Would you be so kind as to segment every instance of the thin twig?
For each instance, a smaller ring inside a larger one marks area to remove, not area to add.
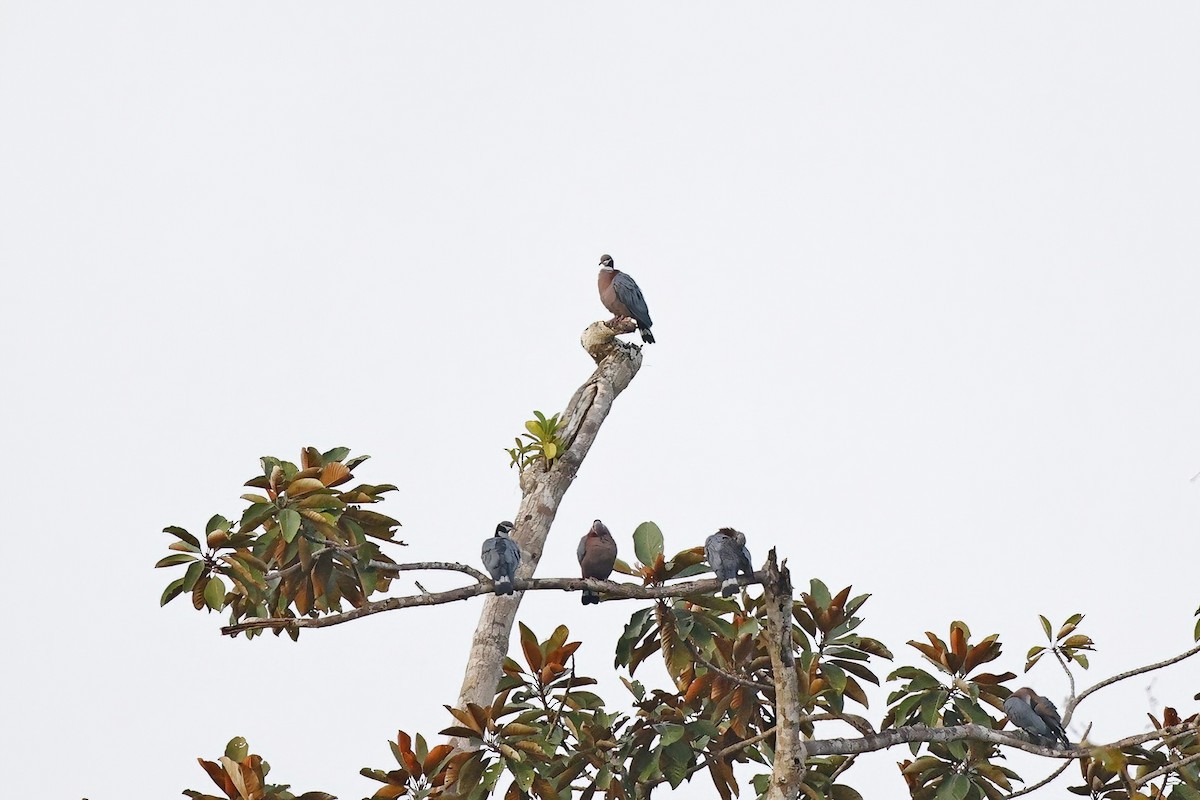
[[[851,767],[857,759],[858,754],[850,756],[838,766],[830,776],[829,781],[831,785],[836,781],[836,779]]]
[[[1133,669],[1108,678],[1086,689],[1077,696],[1072,703],[1068,704],[1063,720],[1064,727],[1069,723],[1075,709],[1087,697],[1100,689],[1122,680],[1159,669],[1189,658],[1200,652],[1200,643],[1194,647],[1180,654],[1156,663]]]
[[[1070,693],[1068,701],[1068,706],[1074,700],[1076,689],[1075,679],[1072,673],[1057,647],[1053,647],[1051,650],[1057,660],[1062,667],[1068,678],[1070,689]]]
[[[400,564],[378,561],[371,561],[369,566],[380,571],[397,573],[405,571],[422,570],[440,570],[461,572],[471,576],[481,583],[490,582],[490,577],[474,567],[456,562],[447,562],[439,561],[404,563]]]
[[[774,685],[748,679],[727,671],[715,665],[702,656],[698,649],[690,639],[684,638],[683,640],[695,660],[711,671],[729,680],[744,686],[757,689],[773,691]]]
[[[1174,762],[1169,763],[1133,781],[1133,787],[1138,790],[1144,785],[1157,778],[1175,771],[1184,766],[1200,760],[1200,752]]]
[[[1058,777],[1073,763],[1072,760],[1064,760],[1060,766],[1045,778],[1038,782],[1005,796],[1007,800],[1029,794],[1037,790],[1050,783]]]

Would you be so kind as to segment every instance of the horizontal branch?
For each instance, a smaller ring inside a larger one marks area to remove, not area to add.
[[[467,586],[441,592],[386,598],[348,611],[317,617],[279,618],[248,618],[239,623],[221,628],[221,634],[232,635],[254,629],[321,628],[340,624],[381,612],[406,608],[446,604],[494,592],[494,583],[487,580]],[[654,586],[579,578],[516,579],[512,584],[517,591],[553,590],[576,591],[589,590],[600,594],[607,599],[635,599],[650,600],[685,597],[702,594],[713,594],[720,589],[721,581],[716,577],[694,581]],[[439,567],[425,566],[395,565],[401,567],[466,570],[460,565],[449,562],[422,562],[427,565],[444,564]],[[752,578],[739,575],[739,584],[744,585],[761,584],[761,573],[755,573]]]
[[[1200,643],[1188,650],[1173,657],[1148,665],[1136,668],[1113,676],[1099,682],[1083,691],[1068,704],[1063,719],[1064,726],[1069,723],[1075,709],[1084,699],[1098,690],[1122,680],[1142,674],[1160,669],[1191,657],[1200,653]]]
[[[1146,784],[1157,778],[1170,773],[1176,772],[1182,767],[1200,760],[1200,753],[1196,753],[1179,760],[1171,762],[1133,781],[1133,788],[1139,789]]]
[[[843,738],[805,741],[804,745],[808,756],[847,755],[876,751],[911,742],[948,742],[968,739],[1012,747],[1046,757],[1072,759],[1089,755],[1096,746],[1092,745],[1055,748],[1035,744],[1022,733],[999,731],[974,723],[963,725],[935,728],[918,725],[889,730],[855,739]],[[1186,724],[1128,737],[1100,747],[1120,749],[1181,732],[1200,730],[1200,724]]]
[[[433,561],[429,562],[418,562],[398,564],[378,561],[370,561],[370,567],[382,572],[393,572],[397,573],[405,571],[427,570],[431,571],[435,570],[454,571],[467,574],[482,583],[490,583],[490,577],[474,567],[456,562]]]

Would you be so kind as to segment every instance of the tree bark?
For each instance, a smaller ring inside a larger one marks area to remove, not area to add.
[[[534,574],[560,503],[576,476],[616,398],[629,384],[640,368],[642,361],[641,348],[614,338],[618,333],[628,333],[637,328],[631,319],[592,323],[583,333],[580,343],[598,365],[593,374],[574,394],[561,416],[563,453],[548,466],[543,461],[530,465],[520,475],[522,498],[511,536],[521,548],[522,558],[516,575],[518,579],[528,579]],[[491,596],[485,602],[472,641],[456,707],[465,707],[468,702],[486,706],[492,702],[501,674],[513,625],[523,594],[520,590],[511,596]],[[468,747],[466,740],[452,739],[451,743],[460,748]]]
[[[789,571],[785,563],[781,568],[777,562],[776,552],[773,547],[769,553],[763,582],[771,660],[775,686],[775,712],[776,716],[774,758],[770,784],[766,796],[767,800],[796,800],[800,794],[806,755],[800,736],[801,708],[792,637],[793,591]]]

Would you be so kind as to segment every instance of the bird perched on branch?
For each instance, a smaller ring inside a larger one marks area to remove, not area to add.
[[[588,533],[581,539],[577,548],[577,556],[581,569],[582,577],[606,580],[612,572],[617,554],[617,547],[607,527],[598,518],[593,523]],[[599,604],[600,598],[596,593],[585,589],[582,594],[582,605]]]
[[[616,269],[612,257],[606,254],[601,257],[598,285],[601,300],[606,309],[618,317],[632,318],[636,321],[642,340],[646,343],[654,343],[655,339],[650,330],[652,323],[645,300],[640,289],[631,276]]]
[[[494,581],[494,591],[496,595],[512,595],[514,591],[513,583],[517,566],[521,558],[521,552],[518,546],[509,536],[514,527],[511,521],[502,521],[497,525],[494,536],[486,539],[482,546],[481,558],[484,565]]]
[[[749,552],[745,545],[746,538],[744,534],[731,528],[722,528],[705,540],[705,554],[710,566],[721,581],[721,595],[727,598],[738,591],[738,573],[742,572],[749,577],[753,577],[753,569]]]
[[[1051,701],[1039,695],[1030,688],[1023,687],[1016,690],[1004,701],[1003,708],[1010,721],[1027,732],[1056,742],[1061,741],[1066,748],[1071,746],[1064,729],[1059,713]]]

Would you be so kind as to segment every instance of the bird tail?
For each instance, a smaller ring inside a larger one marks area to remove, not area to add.
[[[581,600],[583,605],[596,604],[600,602],[599,596],[593,592],[587,589],[583,590]]]
[[[494,586],[495,586],[494,593],[497,595],[512,595],[514,591],[513,585],[510,578],[507,576],[503,576],[496,580]]]
[[[655,338],[649,329],[650,328],[640,328],[640,334],[642,339],[644,343],[655,343]]]
[[[729,597],[735,594],[738,590],[738,581],[736,577],[732,577],[724,580],[721,587],[721,593],[722,597]]]

